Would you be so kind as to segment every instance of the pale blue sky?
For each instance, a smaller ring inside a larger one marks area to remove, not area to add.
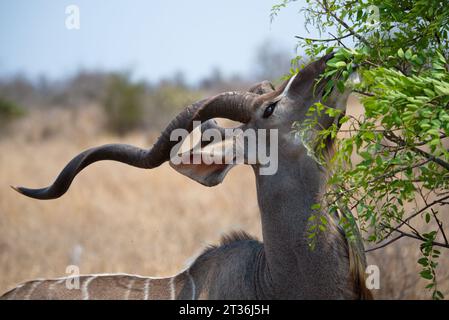
[[[188,1],[136,0],[9,0],[0,2],[0,76],[22,73],[35,78],[41,74],[54,78],[66,76],[81,68],[89,69],[118,70],[131,69],[137,77],[153,81],[169,76],[178,70],[183,71],[189,80],[194,81],[210,73],[211,68],[218,67],[228,75],[236,73],[247,74],[254,65],[255,49],[268,37],[293,53],[295,46],[295,35],[307,36],[302,15],[298,14],[302,1],[291,4],[290,8],[281,12],[270,26],[269,9],[280,0],[192,0]],[[76,31],[65,29],[65,7],[71,4],[79,5],[81,15],[81,29]]]

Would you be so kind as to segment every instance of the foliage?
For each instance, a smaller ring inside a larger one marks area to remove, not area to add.
[[[25,111],[20,107],[18,105],[11,101],[0,97],[0,129],[5,128],[11,121],[20,117],[24,115]]]
[[[449,5],[448,1],[406,0],[367,0],[363,1],[327,0],[307,0],[307,6],[301,10],[306,19],[306,28],[314,25],[320,32],[321,38],[315,39],[298,36],[299,46],[303,48],[308,56],[315,57],[332,51],[337,54],[328,62],[328,67],[324,76],[330,78],[328,89],[336,86],[338,90],[344,90],[355,65],[362,79],[353,89],[360,95],[365,113],[359,118],[342,116],[340,122],[349,124],[348,137],[338,142],[335,153],[327,164],[333,170],[329,180],[330,190],[326,195],[326,201],[331,209],[348,208],[356,210],[358,223],[367,240],[376,244],[373,249],[379,248],[405,237],[413,238],[419,241],[422,256],[418,262],[422,267],[421,277],[429,281],[426,288],[432,290],[432,298],[437,299],[444,298],[437,285],[436,270],[440,253],[435,247],[449,248],[440,211],[449,204],[449,154],[445,139],[449,134]],[[317,116],[322,112],[329,112],[325,106],[315,105],[309,110],[310,120],[305,124],[295,126],[301,132],[315,128]],[[314,136],[312,147],[317,152],[325,137],[336,134],[338,127],[334,126]],[[291,1],[283,1],[280,5],[274,6],[272,16],[276,14]],[[416,219],[424,220],[424,228],[417,228]],[[344,228],[350,228],[351,224],[346,223]],[[322,160],[319,151],[316,157]]]
[[[151,90],[146,98],[146,114],[148,115],[146,118],[145,124],[152,128],[163,129],[172,118],[178,113],[181,108],[190,104],[204,96],[200,91],[195,90],[182,86],[170,83],[164,83],[166,84],[161,84]]]
[[[132,82],[128,74],[112,74],[109,79],[109,83],[107,87],[103,105],[106,112],[107,124],[111,130],[119,134],[123,134],[137,127],[143,123],[144,108],[143,107],[143,99],[145,88],[142,84]]]

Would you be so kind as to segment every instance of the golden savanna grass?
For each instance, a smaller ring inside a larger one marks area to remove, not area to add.
[[[63,277],[69,264],[78,264],[82,273],[107,273],[120,272],[156,276],[164,276],[176,273],[208,244],[217,242],[222,234],[237,229],[243,229],[262,239],[253,172],[249,167],[240,166],[233,169],[222,184],[213,188],[206,188],[172,170],[167,164],[153,170],[143,170],[112,162],[103,162],[89,167],[78,176],[68,193],[58,200],[38,201],[21,196],[10,188],[9,184],[36,187],[47,186],[70,159],[84,149],[101,144],[115,142],[128,143],[148,147],[157,136],[157,132],[140,132],[121,138],[102,134],[102,116],[97,107],[92,106],[77,110],[59,110],[36,111],[14,126],[11,133],[0,140],[0,293],[30,278]],[[416,261],[419,257],[416,241],[402,241],[369,255],[369,262],[379,265],[381,272],[381,289],[375,292],[376,298],[429,298],[429,293],[423,290],[425,283],[419,279]],[[448,296],[448,258],[443,249],[440,272],[440,285],[443,292]],[[357,104],[353,101],[350,110],[357,110]]]

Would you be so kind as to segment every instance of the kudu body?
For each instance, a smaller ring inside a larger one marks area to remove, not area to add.
[[[170,151],[177,142],[169,140],[170,132],[181,127],[191,132],[193,120],[202,120],[204,128],[214,128],[223,131],[212,118],[226,118],[241,122],[241,129],[278,129],[279,143],[277,173],[270,175],[259,174],[260,163],[252,164],[256,177],[258,203],[260,208],[263,237],[263,244],[241,232],[224,237],[220,245],[208,248],[184,271],[173,277],[161,279],[128,275],[89,275],[80,277],[80,288],[69,290],[66,286],[67,278],[51,280],[38,280],[27,282],[6,293],[2,298],[23,299],[181,299],[360,299],[372,297],[364,282],[365,259],[361,243],[350,243],[338,226],[332,213],[322,211],[329,221],[329,230],[318,235],[314,251],[308,246],[307,235],[308,219],[311,213],[311,206],[318,201],[326,184],[325,172],[321,166],[309,156],[303,142],[291,133],[292,122],[304,120],[309,106],[321,100],[326,80],[318,80],[331,54],[308,65],[293,78],[276,89],[266,81],[243,93],[226,93],[200,101],[188,107],[170,123],[152,149],[145,150],[125,145],[108,145],[88,150],[74,158],[61,173],[52,186],[42,189],[15,188],[20,192],[28,196],[40,199],[54,199],[65,193],[76,174],[89,164],[101,160],[114,160],[143,168],[154,168],[170,159]],[[207,186],[212,186],[221,182],[233,164],[171,164],[175,170]],[[329,107],[344,109],[349,92],[341,93],[334,90],[326,102]],[[320,120],[320,126],[327,127],[335,120],[324,115]],[[248,150],[244,148],[243,152],[248,158]]]

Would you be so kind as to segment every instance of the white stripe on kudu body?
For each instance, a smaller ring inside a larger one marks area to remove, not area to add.
[[[129,284],[128,283],[128,288],[125,294],[124,300],[129,300],[130,294],[133,289],[133,286],[136,280],[134,279],[136,278],[132,279],[131,280]]]
[[[151,279],[149,278],[145,280],[144,287],[144,300],[148,300],[149,296],[149,291]]]
[[[31,282],[31,283],[30,287],[28,291],[24,297],[24,300],[29,300],[33,292],[34,292],[38,285],[43,284],[41,283],[45,280],[36,280],[38,281]],[[25,283],[22,287],[26,287]]]
[[[91,281],[96,278],[96,276],[92,276],[88,278],[87,278],[83,284],[82,287],[82,299],[85,300],[89,300],[89,295],[88,286]]]
[[[171,277],[173,278],[170,278],[169,282],[170,298],[171,300],[175,300],[175,288],[174,281],[175,277]]]
[[[193,278],[187,270],[184,271],[171,277],[145,277],[136,275],[120,274],[111,274],[79,275],[81,286],[78,288],[70,288],[66,286],[65,281],[74,277],[72,276],[46,280],[37,280],[24,283],[18,286],[1,297],[3,299],[17,299],[21,300],[38,299],[80,299],[84,300],[99,299],[141,299],[146,300],[158,298],[175,300],[182,291],[183,299],[194,299],[196,294],[195,283]],[[156,281],[153,286],[152,281]]]

